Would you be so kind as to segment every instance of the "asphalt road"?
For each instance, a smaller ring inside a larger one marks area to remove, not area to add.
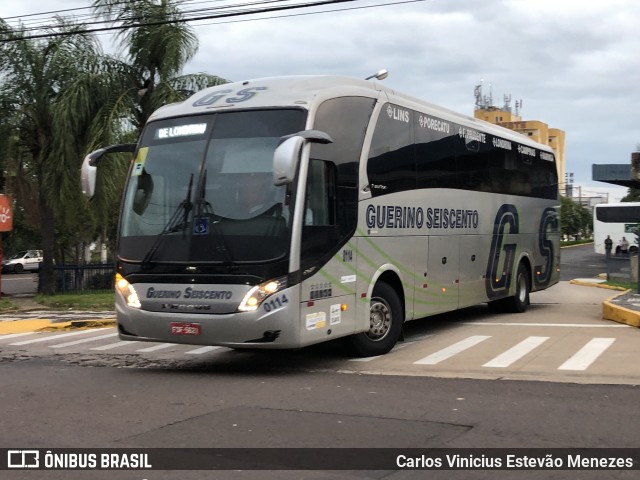
[[[98,448],[248,447],[277,448],[311,448],[322,458],[323,448],[429,448],[637,447],[640,411],[637,407],[638,388],[633,386],[585,385],[558,383],[445,379],[404,376],[353,375],[330,372],[282,372],[269,366],[267,358],[257,371],[213,363],[152,369],[124,368],[86,368],[68,363],[62,358],[34,358],[0,365],[0,378],[3,384],[0,444],[9,448],[93,447]],[[479,479],[514,478],[514,472],[497,471],[389,472],[370,471],[330,472],[251,471],[251,458],[244,464],[234,464],[235,471],[127,472],[2,472],[5,479],[256,479],[322,479],[383,478],[393,480],[470,478]],[[638,472],[602,471],[529,471],[516,477],[530,479],[636,479]],[[331,456],[322,459],[330,469]]]
[[[30,273],[22,273],[18,274],[12,273],[1,273],[0,282],[2,294],[11,296],[12,295],[22,295],[27,294],[31,295],[36,293],[38,288],[38,274],[29,272]]]
[[[594,252],[593,244],[587,244],[573,247],[566,247],[561,249],[561,280],[570,280],[578,278],[593,278],[603,273],[607,273],[607,262],[605,256]],[[629,258],[626,256],[618,256],[612,255],[609,260],[609,273],[614,276],[621,279],[628,279],[630,269]]]

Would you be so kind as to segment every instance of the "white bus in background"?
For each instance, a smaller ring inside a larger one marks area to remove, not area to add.
[[[626,253],[622,247],[621,243],[625,238],[628,243],[628,252],[635,253],[638,251],[638,243],[635,231],[640,224],[640,202],[624,202],[620,203],[598,204],[594,207],[593,216],[594,248],[596,253],[602,254],[606,254],[604,241],[609,235],[613,243],[612,254]]]
[[[529,292],[545,289],[559,281],[559,205],[557,171],[552,150],[512,131],[403,95],[374,81],[326,76],[263,78],[203,89],[184,102],[161,107],[149,120],[137,144],[109,147],[88,155],[83,165],[83,190],[88,196],[94,193],[97,163],[106,152],[127,151],[134,153],[122,206],[117,253],[116,310],[120,339],[225,346],[233,348],[296,348],[347,336],[356,354],[366,356],[387,353],[401,336],[403,322],[486,302],[498,310],[522,312],[529,304]]]

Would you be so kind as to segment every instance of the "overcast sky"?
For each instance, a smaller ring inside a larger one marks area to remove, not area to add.
[[[524,103],[520,113],[525,120],[539,120],[566,132],[567,172],[574,172],[575,184],[582,187],[583,194],[609,190],[612,202],[627,193],[625,188],[613,188],[591,179],[591,164],[630,164],[630,153],[640,144],[640,1],[634,0],[433,0],[357,9],[352,8],[395,2],[391,0],[362,0],[322,8],[328,10],[348,8],[353,10],[301,16],[305,9],[277,13],[288,17],[247,21],[248,17],[192,22],[200,42],[199,53],[186,67],[184,73],[204,71],[232,80],[242,80],[274,75],[331,74],[365,77],[384,67],[391,72],[385,83],[390,87],[473,116],[475,86],[482,81],[484,94],[492,92],[494,105],[502,106],[505,93]],[[1,0],[0,17],[4,18],[91,5],[89,0]],[[229,3],[244,3],[250,0],[228,0]],[[200,0],[199,6],[213,3]],[[102,37],[109,44],[109,35]]]

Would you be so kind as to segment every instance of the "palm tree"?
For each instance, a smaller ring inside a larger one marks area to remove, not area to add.
[[[184,1],[176,0],[95,0],[93,4],[94,12],[111,24],[123,27],[117,37],[120,41],[120,45],[126,52],[126,62],[129,66],[126,76],[127,88],[112,102],[112,108],[122,114],[128,109],[133,127],[139,133],[153,111],[165,104],[183,100],[193,93],[207,87],[228,83],[224,78],[204,73],[180,75],[183,68],[196,53],[198,46],[197,38],[188,24],[181,22],[183,16],[179,7]]]
[[[78,172],[83,152],[93,144],[108,136],[109,130],[99,128],[96,121],[110,91],[108,87],[94,88],[101,82],[87,83],[89,90],[78,87],[79,72],[87,73],[87,78],[100,78],[108,69],[98,43],[94,37],[79,34],[54,36],[42,40],[26,39],[21,28],[15,29],[0,19],[0,33],[7,41],[0,43],[0,122],[7,144],[2,150],[4,165],[7,171],[7,187],[33,224],[40,230],[44,255],[41,290],[45,294],[52,294],[55,288],[53,266],[57,225],[62,227],[67,219],[73,217],[85,218],[91,223],[85,203],[80,199],[79,178]],[[56,32],[73,33],[78,27],[60,22]]]

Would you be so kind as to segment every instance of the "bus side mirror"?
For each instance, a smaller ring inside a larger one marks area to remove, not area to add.
[[[102,157],[108,154],[112,153],[127,152],[134,153],[136,148],[137,144],[118,144],[96,150],[88,154],[84,159],[81,169],[81,188],[84,195],[89,198],[93,197],[95,191],[97,172],[97,166]]]
[[[91,154],[88,154],[84,159],[81,170],[81,186],[82,192],[86,197],[91,198],[94,196],[96,183],[97,171],[97,166],[92,165],[92,161]]]
[[[281,138],[281,142],[274,151],[273,162],[273,183],[277,186],[286,185],[292,183],[295,177],[301,156],[302,149],[306,142],[326,144],[333,142],[330,136],[323,132],[315,130],[306,130],[292,135],[286,136]]]

